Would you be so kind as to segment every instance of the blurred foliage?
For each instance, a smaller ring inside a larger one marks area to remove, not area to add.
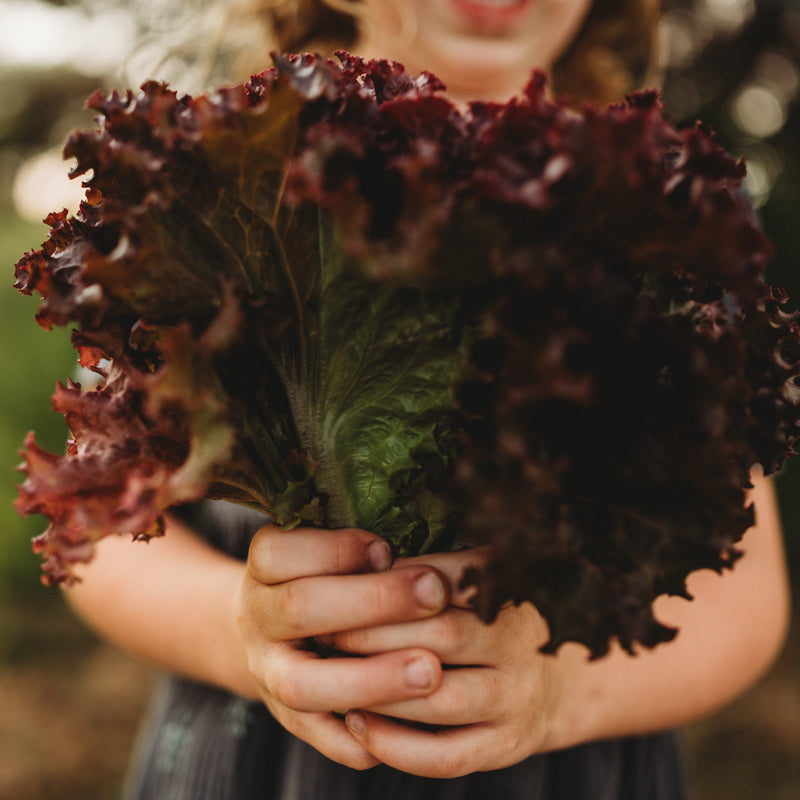
[[[800,297],[800,227],[796,222],[800,213],[800,40],[800,3],[780,0],[666,0],[667,66],[664,82],[664,99],[674,118],[687,125],[698,118],[713,128],[725,148],[745,158],[748,164],[748,186],[756,201],[763,225],[777,247],[769,275],[770,281],[784,285],[793,297]],[[714,32],[714,22],[697,13],[710,5],[719,6],[717,24],[735,9],[739,9],[741,24]]]
[[[688,125],[698,118],[716,130],[720,143],[731,152],[744,157],[748,165],[748,188],[753,196],[764,229],[774,243],[775,251],[767,276],[769,282],[785,287],[796,309],[800,304],[800,100],[800,2],[787,0],[665,0],[668,64],[662,93],[673,117]],[[800,457],[788,460],[777,482],[794,586],[800,587]],[[800,606],[800,591],[794,599]]]
[[[28,430],[36,429],[38,438],[51,449],[63,452],[66,430],[62,418],[50,412],[50,399],[57,378],[69,375],[75,360],[68,335],[65,331],[45,332],[32,322],[37,303],[29,298],[21,298],[6,279],[0,291],[0,340],[6,344],[0,351],[0,523],[2,530],[0,541],[0,592],[32,590],[38,586],[38,566],[30,551],[29,539],[42,531],[43,518],[21,520],[12,509],[18,475],[14,471],[24,436]],[[23,250],[40,241],[47,230],[44,226],[25,223],[6,208],[0,210],[0,258],[4,264],[13,264]]]

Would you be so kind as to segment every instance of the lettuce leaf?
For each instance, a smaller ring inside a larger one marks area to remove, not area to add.
[[[476,609],[489,621],[507,600],[535,602],[550,626],[549,651],[572,639],[600,657],[614,637],[629,651],[668,640],[676,633],[653,618],[652,601],[663,593],[686,595],[685,577],[694,569],[729,569],[740,555],[736,544],[754,517],[744,498],[754,464],[772,473],[796,447],[800,326],[783,293],[762,280],[771,250],[739,188],[745,167],[725,154],[702,126],[680,132],[670,124],[655,92],[642,92],[606,109],[574,109],[548,98],[544,77],[535,73],[523,95],[507,104],[452,105],[433,75],[410,76],[399,64],[340,55],[340,65],[318,57],[274,55],[275,67],[238,86],[191,98],[150,82],[140,92],[89,98],[100,126],[73,135],[66,146],[88,190],[78,215],[52,214],[50,239],[17,263],[17,288],[44,296],[37,318],[43,326],[72,325],[82,364],[101,375],[100,387],[61,386],[53,399],[73,434],[63,457],[43,452],[29,436],[17,507],[21,513],[45,513],[52,524],[37,542],[48,582],[74,581],[72,564],[90,559],[94,541],[113,532],[158,536],[166,508],[202,497],[224,498],[265,511],[283,526],[364,527],[385,536],[399,555],[488,543],[487,570],[464,577],[477,586]]]

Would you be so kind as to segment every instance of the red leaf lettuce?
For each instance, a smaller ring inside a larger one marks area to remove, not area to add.
[[[397,554],[489,543],[488,567],[464,579],[477,584],[476,609],[489,620],[507,600],[535,602],[551,627],[550,651],[567,639],[582,642],[598,657],[615,636],[627,650],[668,640],[675,634],[653,618],[652,601],[662,593],[686,595],[685,578],[693,569],[728,569],[740,554],[735,545],[754,519],[744,497],[753,465],[773,473],[795,446],[798,429],[798,321],[762,276],[770,250],[739,187],[745,168],[722,151],[703,127],[680,131],[670,124],[655,92],[638,93],[619,106],[576,110],[548,98],[544,78],[535,73],[523,95],[507,104],[452,105],[433,76],[412,77],[399,65],[340,55],[341,66],[320,58],[274,55],[275,67],[239,86],[192,98],[150,82],[137,94],[91,97],[100,127],[73,135],[65,148],[88,190],[78,215],[51,214],[49,240],[17,264],[17,287],[44,296],[37,318],[45,326],[72,324],[82,363],[102,376],[100,388],[59,387],[53,400],[73,432],[64,457],[43,452],[29,436],[18,510],[47,514],[51,526],[37,541],[49,581],[72,581],[72,563],[90,558],[94,541],[114,531],[156,536],[168,507],[205,496],[232,500],[270,513],[281,525],[362,526],[387,537]]]

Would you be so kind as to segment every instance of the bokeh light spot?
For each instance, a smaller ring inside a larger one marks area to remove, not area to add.
[[[66,208],[74,215],[85,193],[80,180],[71,180],[68,176],[69,164],[64,160],[58,147],[28,158],[18,169],[12,188],[12,201],[17,212],[20,216],[33,222],[41,222],[48,213]]]
[[[786,108],[770,84],[758,82],[751,82],[744,85],[731,101],[731,117],[738,128],[743,132],[758,139],[768,138],[780,131],[785,124],[787,119]]]

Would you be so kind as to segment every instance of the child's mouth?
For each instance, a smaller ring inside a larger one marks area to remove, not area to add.
[[[529,8],[532,0],[449,0],[452,6],[460,17],[473,26],[484,28],[491,31],[496,31],[506,29],[516,23],[519,19]]]

